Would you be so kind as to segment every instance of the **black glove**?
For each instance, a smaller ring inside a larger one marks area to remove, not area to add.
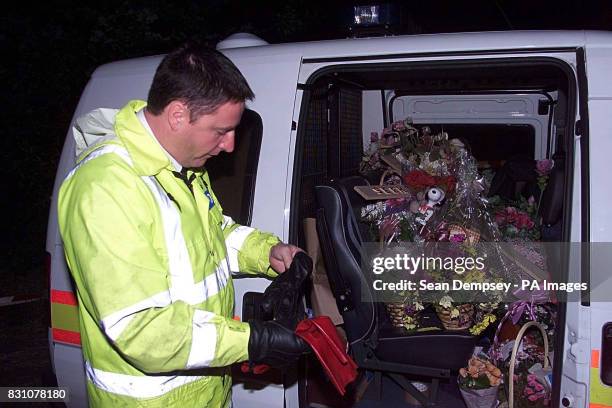
[[[249,321],[250,329],[250,334],[248,346],[249,359],[251,363],[260,364],[266,364],[273,367],[282,368],[290,365],[296,362],[301,355],[310,351],[308,344],[296,335],[289,329],[274,321],[268,321],[264,322],[256,320]]]
[[[303,292],[304,285],[312,270],[313,264],[311,259],[305,252],[298,252],[294,257],[289,269],[279,275],[268,287],[264,293],[261,305],[264,314],[281,323],[292,331],[303,317],[299,315],[300,311],[300,303]]]

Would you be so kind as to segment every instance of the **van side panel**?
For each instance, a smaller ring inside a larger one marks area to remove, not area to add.
[[[587,32],[586,36],[587,40],[586,55],[586,66],[588,85],[589,136],[590,150],[589,154],[590,190],[590,238],[592,250],[590,279],[591,283],[590,348],[589,352],[590,368],[590,406],[612,407],[612,387],[604,384],[601,378],[602,331],[605,324],[612,321],[612,280],[610,276],[612,261],[612,206],[612,191],[609,187],[610,159],[612,152],[612,122],[609,117],[612,110],[612,83],[609,72],[612,65],[612,44],[608,33]]]
[[[612,387],[604,384],[601,378],[601,371],[602,331],[605,324],[612,321],[612,281],[610,274],[612,263],[612,245],[610,235],[612,231],[612,212],[610,204],[612,200],[612,192],[609,187],[609,181],[603,181],[610,172],[610,157],[612,153],[612,123],[609,116],[612,111],[612,98],[605,97],[599,92],[597,99],[589,98],[590,143],[591,207],[591,263],[590,284],[591,282],[590,346],[588,350],[590,378],[590,403],[603,407],[612,407]],[[589,88],[593,82],[589,76]]]

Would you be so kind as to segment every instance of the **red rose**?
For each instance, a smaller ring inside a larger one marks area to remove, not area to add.
[[[436,179],[432,176],[423,171],[419,170],[413,170],[406,174],[403,178],[404,183],[409,186],[418,191],[420,191],[432,186],[436,185]]]
[[[437,176],[439,177],[435,177],[436,183],[436,185],[441,187],[445,191],[446,195],[447,196],[448,196],[453,193],[455,189],[456,181],[455,177],[451,176]]]
[[[507,220],[506,215],[504,211],[498,211],[495,215],[495,222],[496,222],[498,226],[503,226],[506,222]]]
[[[529,215],[523,212],[519,212],[515,222],[515,226],[520,229],[530,229],[534,227],[534,223],[529,216]]]
[[[506,207],[505,213],[506,219],[508,223],[513,224],[516,222],[518,216],[518,212],[516,208],[512,207]]]

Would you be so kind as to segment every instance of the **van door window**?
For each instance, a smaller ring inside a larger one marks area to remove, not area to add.
[[[262,120],[258,113],[249,109],[245,109],[240,123],[235,132],[235,149],[231,154],[223,153],[209,160],[206,165],[211,181],[212,187],[222,206],[226,215],[230,216],[237,222],[243,225],[250,225],[251,219],[257,169],[263,130]]]
[[[477,123],[467,124],[448,123],[446,124],[429,124],[433,134],[444,132],[463,141],[469,148],[471,153],[481,165],[488,161],[492,165],[502,165],[506,159],[513,157],[535,158],[535,131],[532,125],[498,124]]]

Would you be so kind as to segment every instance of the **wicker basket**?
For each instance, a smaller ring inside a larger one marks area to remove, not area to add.
[[[516,336],[516,338],[511,355],[509,368],[508,383],[508,408],[514,408],[514,373],[518,350],[523,337],[528,329],[535,326],[541,333],[544,345],[544,358],[543,365],[544,369],[549,368],[549,361],[548,357],[549,351],[548,337],[544,328],[539,322],[531,321],[523,325]]]
[[[389,317],[393,326],[399,328],[405,328],[405,324],[410,321],[410,318],[416,318],[416,316],[409,316],[406,312],[405,304],[402,302],[390,302],[385,304]]]
[[[438,305],[436,307],[436,312],[443,325],[446,330],[464,330],[468,328],[472,325],[475,310],[473,304],[469,303],[465,303],[456,306],[459,311],[459,316],[455,317],[451,317],[451,309],[442,307]]]

